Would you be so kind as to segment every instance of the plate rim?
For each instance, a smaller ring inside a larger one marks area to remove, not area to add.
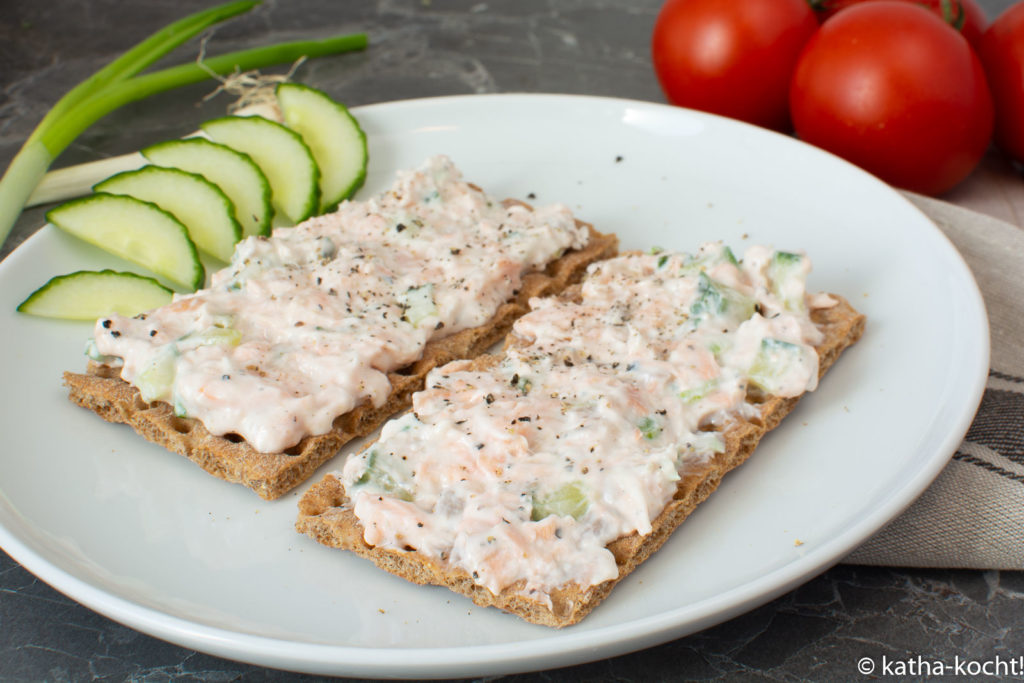
[[[306,673],[410,677],[438,677],[522,672],[593,661],[660,644],[722,622],[769,601],[825,571],[913,503],[944,468],[969,427],[985,388],[989,362],[989,330],[984,302],[973,273],[951,241],[927,214],[895,189],[837,157],[782,134],[758,128],[759,134],[780,135],[858,171],[917,213],[959,263],[973,288],[969,295],[980,324],[974,331],[984,352],[976,364],[985,371],[975,373],[967,403],[974,409],[964,410],[938,449],[947,455],[932,457],[924,467],[897,489],[899,496],[888,495],[885,503],[840,536],[820,545],[815,551],[765,573],[756,580],[680,608],[631,620],[629,633],[624,637],[618,624],[582,632],[554,631],[535,640],[446,647],[386,647],[374,648],[306,642],[252,634],[191,621],[114,595],[54,565],[0,522],[0,545],[16,562],[72,600],[129,627],[188,648],[247,663]],[[427,106],[457,106],[460,102],[515,99],[549,102],[561,100],[624,108],[630,106],[670,111],[680,109],[663,103],[615,97],[578,94],[510,92],[435,96],[373,103],[350,108],[357,117],[363,112]],[[26,246],[42,239],[38,230],[3,259],[6,263],[27,253]],[[757,127],[703,112],[682,109],[688,115],[718,119],[730,125]],[[696,610],[698,618],[678,623],[679,612]],[[713,608],[725,595],[732,598],[728,609]],[[0,487],[0,504],[14,510]],[[399,654],[416,662],[398,665]]]

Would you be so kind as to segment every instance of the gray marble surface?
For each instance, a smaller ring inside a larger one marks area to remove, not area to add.
[[[298,79],[326,90],[350,105],[434,95],[498,92],[568,92],[663,101],[649,64],[648,39],[659,4],[658,0],[377,0],[268,0],[255,11],[218,29],[212,39],[218,51],[277,41],[365,30],[373,46],[363,53],[313,61],[302,67]],[[981,661],[1024,656],[1024,575],[1018,572],[921,570],[838,566],[770,603],[703,632],[633,654],[593,662],[566,669],[504,677],[508,680],[565,679],[610,680],[705,679],[853,679],[861,657],[953,661],[955,657]],[[221,659],[162,642],[107,619],[61,595],[0,552],[0,680],[255,680],[305,677]],[[43,0],[33,3],[4,0],[0,7],[0,165],[4,168],[21,142],[57,97],[138,39],[179,16],[214,3],[197,0]],[[59,159],[58,166],[135,150],[147,143],[187,133],[202,119],[222,112],[223,100],[200,103],[211,85],[201,84],[125,107],[91,128]],[[0,254],[0,259],[41,225],[42,208],[26,211]],[[981,0],[991,18],[1011,2],[1007,0]],[[181,48],[170,60],[191,59],[195,47]]]

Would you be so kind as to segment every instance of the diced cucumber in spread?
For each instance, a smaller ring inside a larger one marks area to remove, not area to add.
[[[725,442],[724,438],[719,432],[713,431],[698,431],[690,440],[686,445],[685,451],[700,453],[720,453],[725,451]]]
[[[727,315],[734,320],[740,321],[748,319],[752,316],[755,310],[755,301],[731,288],[714,281],[701,271],[698,276],[697,298],[691,307],[691,315],[697,318]]]
[[[786,376],[799,368],[804,362],[808,350],[800,345],[772,338],[762,339],[761,345],[748,373],[750,381],[768,394],[779,394],[785,383]]]
[[[257,235],[269,235],[272,214],[270,185],[260,168],[248,155],[202,137],[192,137],[155,144],[142,150],[143,156],[154,165],[177,168],[187,172],[199,174],[219,187],[234,205],[234,215],[242,230],[242,237]]]
[[[589,506],[589,502],[582,485],[578,481],[563,485],[547,495],[534,495],[531,513],[531,520],[539,521],[551,515],[564,516],[570,516],[578,520],[585,514]]]
[[[126,316],[133,316],[171,302],[173,292],[154,279],[128,272],[104,271],[80,271],[52,278],[23,301],[16,309],[21,312],[44,317],[78,320],[92,320],[115,313]]]
[[[418,327],[423,320],[437,315],[438,312],[433,297],[433,284],[427,284],[408,289],[399,299],[404,309],[403,319],[413,325]]]
[[[249,155],[265,175],[271,187],[271,199],[274,209],[293,223],[298,223],[314,215],[319,207],[319,168],[310,150],[299,134],[276,122],[257,116],[226,116],[202,123],[201,129],[212,140]]]
[[[645,439],[650,440],[656,439],[662,433],[662,427],[657,419],[651,416],[646,416],[638,423],[637,427]]]
[[[717,384],[716,380],[709,380],[688,388],[680,392],[679,397],[684,403],[691,404],[695,403],[703,399],[715,389]]]
[[[779,300],[785,310],[793,312],[801,312],[805,310],[804,292],[805,268],[804,257],[799,254],[776,250],[768,266],[767,275],[770,281],[772,294]]]
[[[681,269],[682,274],[691,274],[704,271],[713,266],[724,262],[734,265],[738,265],[738,261],[730,248],[720,243],[704,245],[697,254],[688,255]]]
[[[175,396],[173,402],[173,409],[175,416],[184,418],[189,416],[187,410],[182,402],[179,397]]]
[[[373,490],[392,495],[402,500],[411,501],[414,497],[412,491],[407,487],[402,485],[391,472],[386,469],[378,456],[378,452],[372,449],[366,457],[367,465],[361,477],[352,484],[356,487],[369,487]]]
[[[241,228],[235,217],[235,207],[221,189],[202,176],[175,168],[148,165],[140,169],[119,173],[95,185],[94,191],[129,196],[153,203],[172,214],[185,226],[194,242],[199,249],[225,262],[230,261],[236,243],[241,237]]]
[[[179,355],[174,345],[165,345],[150,361],[146,367],[142,369],[134,379],[132,383],[138,389],[143,400],[147,402],[164,399],[170,395],[176,372],[176,361]]]
[[[85,348],[85,355],[90,359],[95,361],[104,362],[109,357],[100,352],[94,338],[88,338]]]
[[[231,327],[218,327],[214,326],[200,331],[189,333],[175,343],[180,350],[189,350],[204,346],[214,345],[227,346],[238,346],[241,342],[242,336],[240,331]]]
[[[784,273],[789,270],[797,268],[801,265],[803,258],[800,254],[782,251],[775,251],[772,257],[770,268],[775,272]]]
[[[365,134],[347,109],[324,93],[304,85],[289,82],[277,85],[276,94],[286,125],[300,135],[309,147],[320,169],[320,213],[331,211],[343,200],[351,196],[365,181],[367,161],[367,147]]]
[[[47,212],[47,220],[55,226],[108,252],[142,266],[175,283],[194,290],[203,284],[205,273],[194,244],[184,226],[173,215],[153,204],[129,196],[97,193],[59,206]]]

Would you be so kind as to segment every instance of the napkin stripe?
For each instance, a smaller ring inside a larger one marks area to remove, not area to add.
[[[1009,480],[1024,484],[1024,475],[1011,470],[1024,466],[1024,378],[990,368],[988,386],[984,392],[978,411],[966,435],[962,447],[952,457],[957,461],[975,466]],[[1000,461],[1006,465],[1001,467]]]
[[[1019,377],[1006,373],[1001,372],[990,368],[989,376],[1006,381],[1024,384],[1024,378]]]
[[[1018,482],[1024,485],[1024,475],[1017,474],[976,457],[965,453],[961,451],[957,451],[952,458],[955,460],[977,466],[988,471]]]
[[[1024,392],[1024,380],[1003,375],[1001,373],[998,375],[994,374],[990,374],[987,380],[986,388],[993,390],[1001,390],[1016,393],[1020,393]]]
[[[966,435],[965,440],[983,445],[995,451],[1000,455],[1018,464],[1024,465],[1024,402],[1024,393],[999,389],[988,388],[985,391],[976,416]]]

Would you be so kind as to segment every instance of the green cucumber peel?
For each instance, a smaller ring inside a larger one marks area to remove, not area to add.
[[[130,196],[153,203],[176,217],[186,228],[191,239],[200,250],[226,263],[230,261],[235,245],[242,235],[241,227],[235,217],[235,205],[220,188],[201,175],[174,168],[148,165],[136,170],[121,172],[99,183],[94,187],[94,191]]]
[[[101,271],[82,270],[54,277],[27,297],[16,309],[20,312],[37,316],[73,320],[92,320],[116,313],[123,316],[132,316],[169,303],[172,299],[173,291],[152,278],[133,273],[106,269]]]
[[[320,192],[319,188],[320,170],[311,151],[300,135],[283,124],[258,116],[226,116],[207,121],[200,125],[201,130],[213,140],[248,154],[265,175],[270,185],[272,205],[276,211],[294,224],[301,222],[314,215],[319,207]]]
[[[47,213],[47,220],[57,227],[112,254],[137,264],[179,285],[195,290],[204,283],[205,272],[197,251],[184,225],[171,214],[152,203],[122,195],[97,193],[58,206]]]
[[[307,144],[320,170],[320,213],[334,210],[341,201],[350,197],[365,182],[367,163],[367,148],[366,135],[348,109],[320,90],[302,84],[287,82],[276,86],[276,95],[286,125],[300,135]]]
[[[376,491],[379,491],[406,501],[412,501],[414,497],[413,492],[398,482],[392,474],[383,468],[379,460],[377,451],[373,450],[368,454],[366,468],[361,476],[354,483],[354,487],[369,487]]]
[[[202,137],[192,137],[158,143],[141,150],[141,154],[151,163],[160,166],[176,168],[202,176],[219,187],[234,205],[236,221],[240,224],[243,238],[255,235],[268,236],[271,230],[272,207],[270,185],[262,171],[249,155]]]

